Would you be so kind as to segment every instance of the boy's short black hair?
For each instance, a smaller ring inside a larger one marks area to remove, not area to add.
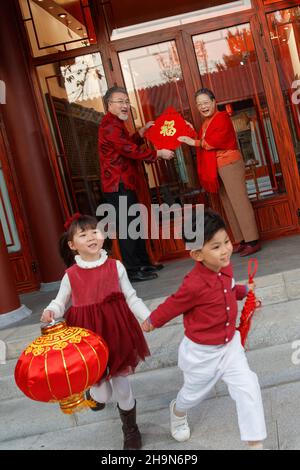
[[[225,222],[221,216],[217,213],[210,209],[206,209],[204,213],[204,244],[212,239],[217,232],[222,229],[226,230],[226,227]]]
[[[204,210],[204,228],[203,245],[212,239],[217,232],[222,229],[226,230],[226,226],[224,220],[219,214],[208,208]],[[196,222],[196,217],[195,212],[192,217],[192,230],[195,234],[197,229]],[[194,240],[188,239],[184,237],[184,240],[188,243],[192,242],[196,240],[194,237]],[[199,247],[200,250],[203,247]]]

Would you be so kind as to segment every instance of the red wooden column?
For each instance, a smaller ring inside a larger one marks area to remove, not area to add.
[[[0,315],[16,310],[20,307],[20,303],[16,288],[14,277],[11,266],[2,227],[0,222]]]
[[[6,104],[2,106],[3,118],[10,146],[19,183],[19,189],[21,194],[27,222],[32,237],[33,247],[37,258],[41,281],[45,283],[58,280],[63,272],[63,265],[58,254],[57,246],[59,237],[63,229],[63,218],[49,157],[44,130],[41,125],[31,77],[33,71],[30,67],[30,58],[26,52],[26,45],[18,21],[17,3],[12,0],[7,2],[1,2],[0,11],[0,42],[1,46],[0,79],[5,81],[6,87]]]

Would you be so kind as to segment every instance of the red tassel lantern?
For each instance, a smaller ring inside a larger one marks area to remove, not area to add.
[[[108,359],[108,347],[102,338],[89,330],[77,327],[68,327],[65,321],[60,321],[51,326],[51,324],[41,328],[42,335],[33,341],[20,356],[15,369],[15,380],[17,385],[26,396],[34,400],[45,402],[59,402],[61,411],[68,414],[78,411],[87,404],[84,398],[84,391],[100,380],[106,368]]]
[[[247,295],[245,303],[241,313],[240,322],[237,328],[240,332],[241,338],[241,343],[244,348],[246,342],[248,334],[250,330],[252,318],[255,312],[255,310],[261,306],[261,301],[257,299],[253,291],[249,291]],[[253,283],[254,277],[257,271],[258,267],[258,261],[255,257],[248,260],[248,282],[249,284]]]

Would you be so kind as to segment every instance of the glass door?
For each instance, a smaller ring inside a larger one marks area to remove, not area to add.
[[[285,191],[284,182],[275,143],[259,65],[249,23],[193,36],[193,43],[203,86],[212,90],[215,95],[219,110],[227,110],[232,120],[237,136],[238,142],[246,167],[246,177],[248,193],[251,199],[265,199]]]
[[[173,106],[187,121],[192,122],[190,109],[175,42],[174,40],[119,53],[119,57],[126,86],[132,105],[132,114],[136,128],[143,126],[147,121],[156,119],[168,106]],[[186,145],[177,149],[175,159],[170,161],[161,161],[146,167],[152,201],[160,200],[169,204],[177,202],[182,205],[187,202],[196,203],[201,193],[195,167],[195,156]]]
[[[268,23],[280,81],[292,137],[299,171],[300,171],[300,6],[273,12],[267,15]]]
[[[175,41],[169,41],[138,48],[118,53],[124,80],[132,106],[132,115],[136,128],[142,127],[147,121],[154,120],[169,106],[175,108],[187,121],[192,122],[191,112]],[[175,150],[175,158],[170,161],[161,160],[155,163],[144,166],[150,192],[151,203],[165,203],[169,205],[178,204],[180,208],[185,204],[204,203],[205,195],[199,184],[196,168],[196,158],[195,151],[187,146],[182,146]],[[160,240],[162,256],[170,256],[184,253],[185,249],[182,240],[171,239],[173,240]]]
[[[102,199],[99,165],[98,148],[98,126],[105,112],[102,98],[107,90],[107,85],[102,64],[100,53],[93,53],[41,66],[37,70],[56,151],[56,162],[63,188],[71,213],[78,210],[82,213],[95,214],[96,210]]]

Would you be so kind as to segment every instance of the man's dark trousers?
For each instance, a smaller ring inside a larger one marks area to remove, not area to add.
[[[119,183],[119,192],[104,192],[105,201],[113,206],[116,211],[116,218],[117,230],[119,245],[124,265],[129,273],[137,272],[141,266],[146,266],[151,264],[149,258],[146,248],[145,240],[141,238],[135,239],[130,238],[127,231],[127,238],[123,239],[119,237],[119,225],[120,217],[127,217],[127,230],[132,220],[135,220],[136,216],[128,216],[129,209],[133,204],[137,204],[138,200],[135,191],[131,190],[125,188],[123,183]],[[127,207],[127,214],[120,214],[119,201],[120,196],[126,197]]]

